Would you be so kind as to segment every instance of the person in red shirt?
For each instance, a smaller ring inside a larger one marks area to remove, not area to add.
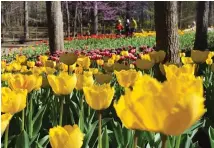
[[[122,26],[121,20],[118,20],[116,26],[117,34],[120,35],[121,35],[123,28],[123,24]]]

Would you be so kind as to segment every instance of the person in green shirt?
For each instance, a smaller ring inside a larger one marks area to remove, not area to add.
[[[135,31],[136,33],[137,28],[137,22],[136,21],[132,16],[130,26],[131,30],[131,34],[132,36]]]

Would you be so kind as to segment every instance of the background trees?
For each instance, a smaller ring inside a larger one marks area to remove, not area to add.
[[[117,1],[101,2],[97,1],[97,12],[98,26],[97,24],[98,33],[109,33],[114,32],[114,25],[115,21],[119,18],[123,20],[126,18],[127,14],[131,14],[138,22],[138,32],[142,29],[147,30],[155,30],[154,17],[154,2],[142,1],[128,1],[130,2]],[[77,2],[67,1],[69,2],[61,2],[61,9],[63,14],[64,30],[66,36],[71,36],[76,32],[79,34],[85,34],[89,29],[93,33],[94,20],[93,16],[94,12],[94,3],[89,1],[85,1]],[[24,32],[24,10],[24,2],[18,1],[3,1],[1,7],[2,18],[1,25],[4,26],[4,33],[5,37],[16,38],[23,36]],[[28,1],[28,18],[29,34],[29,38],[38,38],[47,37],[47,28],[48,24],[46,15],[44,15],[46,12],[46,6],[45,2],[41,1],[37,2],[33,1]],[[178,3],[178,15],[179,29],[188,28],[196,18],[196,6],[197,2],[192,2],[183,1]],[[209,9],[210,9],[209,26],[213,25],[213,2]],[[69,31],[70,35],[67,35]]]

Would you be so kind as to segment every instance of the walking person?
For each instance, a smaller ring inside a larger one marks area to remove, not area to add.
[[[116,25],[117,35],[121,35],[123,28],[124,28],[122,24],[121,20],[118,20]]]
[[[130,23],[129,19],[126,19],[125,26],[125,31],[126,37],[130,36]]]
[[[131,36],[133,36],[133,33],[136,32],[137,28],[137,22],[136,21],[132,16],[130,25],[131,29]]]

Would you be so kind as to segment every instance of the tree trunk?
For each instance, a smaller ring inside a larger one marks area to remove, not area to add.
[[[24,1],[24,40],[27,40],[29,38],[29,34],[28,21],[28,2],[26,1]]]
[[[94,1],[93,4],[94,9],[93,10],[93,20],[94,18],[93,23],[93,34],[96,34],[97,36],[98,32],[98,10],[97,1]]]
[[[83,2],[81,0],[80,5],[80,12],[79,16],[80,28],[80,34],[83,35],[83,25],[82,22],[83,24],[82,19],[83,15],[82,17],[83,9]]]
[[[78,2],[76,2],[75,9],[74,23],[73,34],[74,38],[77,32],[76,29],[77,31],[77,16],[78,6]]]
[[[63,26],[63,22],[61,8],[61,2],[59,1],[47,1],[46,4],[47,17],[48,23],[48,28],[49,42],[49,46],[51,54],[53,54],[58,50],[63,50],[64,48],[64,43]]]
[[[179,8],[178,13],[178,23],[179,29],[182,29],[182,1],[178,1],[178,10]]]
[[[214,10],[213,6],[214,8],[213,3],[214,2],[210,1],[209,6],[209,24],[208,22],[209,27],[213,26],[214,24],[213,18],[214,20],[213,13],[213,8]]]
[[[198,1],[197,6],[197,12],[196,29],[196,33],[195,38],[194,49],[199,50],[203,50],[207,49],[208,45],[207,38],[208,22],[208,16],[209,6],[209,2],[207,1]]]
[[[161,2],[155,1],[155,19],[156,39],[156,49],[159,50],[164,50],[166,53],[166,60],[170,62],[171,63],[180,64],[179,49],[178,38],[177,13],[177,2],[175,1]]]
[[[66,1],[66,15],[67,29],[67,37],[70,37],[70,14],[68,5],[68,1]]]

